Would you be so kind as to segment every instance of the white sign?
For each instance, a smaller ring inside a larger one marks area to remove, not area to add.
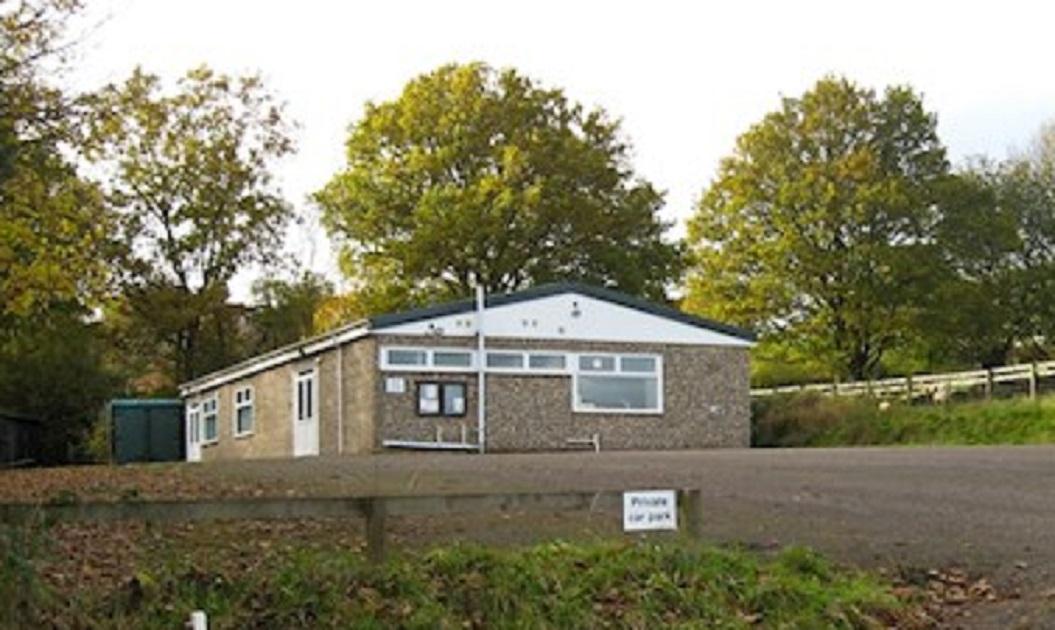
[[[624,531],[677,530],[677,505],[676,494],[674,490],[657,490],[655,491],[643,491],[623,492],[623,511]]]

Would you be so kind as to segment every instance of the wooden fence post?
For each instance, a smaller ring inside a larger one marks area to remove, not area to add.
[[[907,400],[911,403],[913,399],[913,377],[910,372],[906,377],[906,396]]]
[[[987,400],[991,399],[993,395],[994,383],[994,377],[993,372],[991,368],[986,368],[985,396]]]
[[[1030,362],[1030,370],[1028,383],[1029,385],[1029,399],[1036,399],[1037,389],[1037,383],[1038,371],[1036,362]]]
[[[679,502],[683,516],[684,526],[686,534],[694,540],[702,539],[703,518],[702,491],[699,489],[683,489],[678,492],[679,498]]]
[[[376,497],[368,499],[366,506],[366,513],[367,521],[366,525],[367,551],[368,561],[373,564],[379,564],[384,562],[385,550],[385,530],[386,512],[385,499]]]

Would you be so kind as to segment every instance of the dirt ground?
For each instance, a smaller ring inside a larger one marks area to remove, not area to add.
[[[697,487],[703,489],[706,539],[768,549],[790,544],[808,545],[846,563],[883,570],[909,572],[954,567],[990,579],[1000,596],[995,602],[967,605],[947,622],[951,627],[996,628],[1055,628],[1055,446],[1031,447],[883,448],[475,455],[404,453],[365,457],[179,465],[77,468],[0,472],[0,501],[30,500],[147,499],[154,497],[421,494],[514,491]],[[468,539],[501,542],[586,532],[617,534],[618,514],[536,517],[457,518],[438,525],[409,520],[393,524],[396,544],[420,544],[426,540]]]

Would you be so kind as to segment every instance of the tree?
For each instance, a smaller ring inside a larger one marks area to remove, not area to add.
[[[308,337],[316,332],[315,317],[322,304],[334,295],[333,284],[317,274],[304,272],[291,281],[274,278],[259,279],[253,286],[254,301],[256,305],[251,316],[254,332],[257,338],[254,349],[258,352],[264,352]]]
[[[85,323],[82,311],[77,308],[54,307],[42,316],[18,320],[0,332],[0,408],[16,410],[41,421],[44,427],[42,456],[44,463],[54,464],[84,457],[79,447],[84,443],[91,425],[113,393],[115,384],[112,375],[105,363],[104,337],[98,333],[96,324]]]
[[[77,0],[26,0],[0,3],[0,408],[21,412],[43,421],[44,462],[55,463],[74,457],[87,428],[109,396],[113,382],[104,360],[104,341],[95,324],[89,322],[90,310],[99,305],[111,287],[110,264],[116,252],[110,237],[114,223],[97,186],[80,176],[73,162],[79,147],[77,102],[48,83],[54,69],[62,69],[70,42],[64,37],[68,21],[81,7]]]
[[[785,98],[781,107],[738,138],[734,154],[722,161],[717,177],[704,194],[689,225],[688,238],[693,256],[686,301],[687,309],[758,328],[768,338],[802,345],[828,362],[836,374],[857,378],[874,377],[886,352],[904,341],[929,291],[937,255],[932,239],[940,195],[939,184],[949,176],[945,152],[936,132],[936,117],[925,110],[919,97],[908,87],[890,87],[880,96],[843,78],[824,78],[800,98]]]
[[[108,287],[109,274],[108,263],[114,255],[109,237],[112,217],[105,210],[98,188],[80,177],[66,155],[76,150],[76,110],[62,93],[46,84],[43,64],[54,60],[67,45],[63,36],[67,20],[80,8],[80,3],[72,0],[29,0],[0,4],[0,320],[12,326],[11,317],[37,317],[56,304],[77,303],[86,305],[100,298]]]
[[[936,297],[924,319],[926,343],[938,356],[958,365],[995,366],[1004,364],[1018,341],[1028,334],[1030,313],[1027,305],[1031,291],[1022,268],[1022,254],[1026,245],[1022,230],[1022,206],[1011,202],[1007,194],[1011,172],[1004,166],[981,160],[970,164],[948,182],[944,189],[940,220],[936,230],[936,240],[942,255],[942,279],[935,291]]]
[[[173,93],[165,93],[158,77],[137,69],[124,84],[107,86],[92,101],[96,114],[91,133],[91,155],[105,172],[104,184],[109,202],[121,216],[120,233],[129,254],[125,264],[124,292],[131,312],[154,337],[163,341],[178,380],[186,380],[238,358],[222,330],[212,331],[213,347],[201,347],[207,321],[220,328],[228,318],[227,283],[238,270],[247,264],[271,262],[275,257],[292,211],[275,186],[270,171],[276,161],[292,151],[291,129],[282,107],[255,76],[232,78],[202,67],[189,71]]]
[[[680,274],[680,249],[662,238],[668,226],[657,218],[663,195],[633,173],[629,163],[631,148],[621,136],[619,124],[601,110],[588,111],[568,101],[561,90],[544,88],[513,70],[496,71],[481,63],[445,66],[411,81],[397,100],[367,105],[364,117],[351,128],[347,143],[347,164],[315,197],[330,235],[341,244],[341,268],[361,292],[358,299],[368,311],[386,310],[437,297],[466,296],[477,281],[490,292],[508,291],[543,282],[569,278],[616,288],[661,300],[667,284]]]

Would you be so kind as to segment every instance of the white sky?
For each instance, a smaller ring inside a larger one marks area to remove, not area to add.
[[[170,79],[201,62],[228,73],[260,72],[300,124],[298,154],[284,162],[278,175],[286,194],[303,213],[312,212],[305,199],[342,166],[346,126],[360,116],[365,101],[395,98],[406,81],[443,63],[483,60],[497,67],[512,66],[588,106],[600,106],[621,120],[633,145],[638,172],[668,193],[664,217],[679,222],[675,233],[681,235],[692,205],[741,131],[779,105],[780,95],[798,95],[825,73],[839,73],[877,89],[891,83],[908,83],[923,93],[927,108],[939,114],[939,130],[955,161],[980,152],[1000,159],[1010,148],[1023,146],[1041,123],[1054,117],[1055,5],[1049,2],[808,1],[674,2],[475,1],[365,2],[198,0],[88,0],[90,19],[108,18],[85,43],[72,82],[84,89],[125,78],[136,64]],[[290,249],[305,265],[337,277],[329,245],[319,225],[309,222],[291,234]],[[236,281],[236,297],[245,299],[250,271]]]

